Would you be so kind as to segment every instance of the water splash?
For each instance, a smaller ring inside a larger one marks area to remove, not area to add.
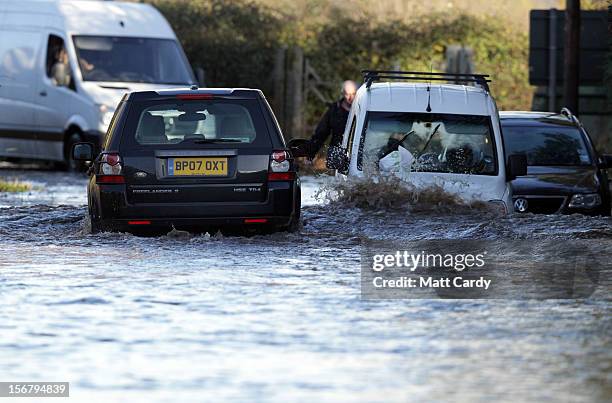
[[[315,197],[322,202],[331,206],[348,207],[355,207],[367,210],[400,210],[413,213],[426,212],[449,213],[463,213],[476,211],[495,212],[487,203],[480,201],[466,200],[455,194],[449,193],[441,186],[436,184],[423,188],[417,187],[394,176],[378,176],[366,178],[351,178],[345,179],[337,178],[322,185]]]

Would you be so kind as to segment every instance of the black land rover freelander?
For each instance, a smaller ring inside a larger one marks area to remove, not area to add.
[[[89,171],[88,200],[92,232],[111,230],[130,231],[149,229],[158,231],[173,228],[191,230],[211,230],[233,227],[273,230],[293,230],[298,226],[300,214],[300,184],[294,161],[271,109],[261,91],[252,89],[191,89],[126,93],[116,111],[99,154],[91,143],[78,143],[73,148],[73,159],[93,162]]]

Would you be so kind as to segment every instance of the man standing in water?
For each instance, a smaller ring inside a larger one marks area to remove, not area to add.
[[[331,138],[329,147],[330,151],[341,145],[342,140],[349,112],[357,90],[357,86],[354,81],[346,80],[342,86],[342,98],[335,102],[331,103],[315,129],[315,133],[306,145],[306,150],[309,160],[313,159],[327,138],[331,135]],[[328,152],[328,168],[329,166],[329,156],[330,152]]]

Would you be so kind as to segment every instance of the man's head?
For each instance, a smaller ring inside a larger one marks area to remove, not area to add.
[[[357,88],[356,82],[349,80],[343,82],[342,89],[342,94],[345,101],[350,105],[351,105],[354,99]]]

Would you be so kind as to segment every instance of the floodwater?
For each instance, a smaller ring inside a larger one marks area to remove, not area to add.
[[[612,237],[612,220],[579,216],[526,216],[495,217],[473,211],[407,213],[395,210],[370,211],[339,204],[325,204],[314,197],[326,178],[304,178],[303,227],[299,233],[244,237],[176,232],[156,238],[141,238],[125,234],[89,234],[86,213],[85,177],[66,173],[0,168],[0,176],[30,181],[35,189],[25,194],[0,195],[0,381],[69,381],[71,401],[175,402],[180,401],[250,401],[476,402],[503,401],[608,402],[611,396],[612,343],[610,270],[600,272],[598,291],[586,299],[438,299],[365,300],[360,295],[360,256],[363,240],[398,242],[446,238],[457,240],[479,239],[485,242],[556,240],[561,245],[585,241],[603,256]]]

